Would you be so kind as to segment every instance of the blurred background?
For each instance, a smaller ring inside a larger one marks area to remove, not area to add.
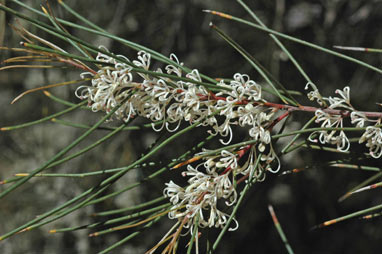
[[[290,244],[296,253],[378,253],[381,247],[382,233],[381,216],[371,220],[352,219],[323,229],[310,230],[315,224],[382,203],[381,190],[375,190],[357,195],[341,203],[337,201],[340,196],[375,173],[371,172],[327,167],[321,162],[342,158],[340,154],[303,149],[282,158],[282,171],[310,166],[300,173],[282,176],[268,175],[266,181],[254,185],[237,215],[240,229],[226,234],[217,253],[287,253],[267,210],[268,203],[273,205]],[[158,51],[165,55],[175,53],[184,64],[212,77],[229,78],[235,73],[246,73],[260,84],[265,83],[247,62],[208,26],[211,21],[244,47],[289,89],[303,92],[306,82],[268,35],[247,26],[206,14],[201,10],[208,9],[226,12],[245,19],[252,19],[236,1],[168,0],[142,1],[74,1],[66,0],[66,4],[111,33]],[[382,0],[330,0],[312,1],[258,0],[246,2],[265,24],[271,28],[328,48],[334,45],[382,48],[381,18]],[[60,234],[48,234],[50,229],[88,224],[100,220],[91,216],[92,213],[138,204],[160,196],[166,182],[173,178],[176,183],[182,181],[180,171],[167,173],[152,181],[110,200],[83,209],[39,229],[17,235],[0,243],[0,254],[37,253],[97,253],[132,232],[128,230],[88,239],[89,230],[82,230]],[[377,73],[355,64],[291,42],[282,40],[325,96],[333,96],[335,89],[350,86],[352,104],[358,109],[368,111],[381,111],[376,102],[382,102],[382,79]],[[46,161],[81,134],[83,130],[50,122],[8,132],[0,132],[0,180],[10,178],[13,174],[33,170]],[[76,70],[13,69],[0,71],[0,127],[31,121],[64,109],[62,105],[54,103],[40,92],[28,95],[11,106],[11,101],[23,91],[40,86],[79,78],[80,71]],[[40,214],[61,204],[99,182],[103,177],[80,178],[35,178],[8,196],[0,202],[0,234],[7,232]],[[161,135],[169,135],[148,130],[123,132],[82,156],[62,165],[52,168],[46,172],[70,173],[87,172],[124,166],[133,161],[154,141]],[[151,229],[114,251],[113,253],[143,253],[157,243],[174,222],[164,218]],[[206,128],[173,143],[154,159],[166,163],[206,136]],[[134,59],[136,52],[116,42],[68,27],[71,33],[97,46],[103,45],[113,52]],[[117,190],[148,175],[157,167],[131,171],[113,186],[108,192]],[[7,15],[0,17],[1,23],[16,25],[18,21],[31,31],[73,52],[67,43],[60,41],[13,17]],[[91,114],[83,109],[59,118],[79,123],[93,124],[104,114]],[[375,66],[381,66],[382,54],[358,52],[344,52]],[[17,47],[22,39],[9,26],[5,26],[3,46]],[[74,95],[75,85],[50,90],[53,94],[74,102],[78,102]],[[56,16],[74,22],[79,22],[54,1],[49,1]],[[290,122],[288,130],[299,129],[309,116],[296,113]],[[75,152],[105,135],[106,131],[98,131],[76,148]],[[20,54],[2,50],[0,56],[1,61]],[[381,160],[369,160],[363,164],[382,167]],[[22,1],[39,9],[40,1]],[[236,142],[242,140],[246,132],[235,133]],[[218,230],[208,232],[212,240],[216,238]],[[114,121],[109,124],[117,127],[120,122]],[[354,147],[355,156],[362,148]],[[153,62],[154,69],[163,65]],[[310,103],[304,98],[297,98],[304,103]],[[9,6],[21,9],[8,1]],[[36,16],[25,10],[26,15]]]

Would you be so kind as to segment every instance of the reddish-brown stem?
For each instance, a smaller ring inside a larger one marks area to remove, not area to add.
[[[290,114],[290,111],[289,110],[287,111],[272,122],[268,128],[270,132],[272,130],[274,126]]]
[[[237,180],[236,184],[238,185],[239,184],[245,180],[249,177],[249,173],[247,173],[247,174],[243,176],[238,180]]]
[[[333,115],[340,115],[343,117],[349,117],[350,115],[353,111],[346,110],[342,110],[327,108],[323,108],[308,106],[294,106],[283,104],[274,103],[268,102],[255,102],[254,104],[262,105],[266,107],[270,107],[282,110],[287,110],[290,112],[296,111],[315,112],[320,109],[321,110],[326,113]],[[363,113],[366,117],[375,118],[382,118],[382,112],[374,112],[360,111],[356,111]],[[224,97],[215,96],[211,91],[209,97],[205,96],[201,96],[201,99],[208,100],[206,99],[225,100],[227,99]],[[234,104],[238,105],[244,105],[249,103],[248,99],[247,100],[239,101]]]
[[[291,112],[293,111],[297,111],[314,112],[320,109],[321,110],[326,113],[333,115],[340,115],[343,117],[349,117],[352,112],[353,111],[345,110],[340,110],[328,108],[322,108],[307,106],[297,106],[299,107],[289,105],[273,103],[269,102],[264,102],[263,105],[269,107],[277,108],[283,110],[287,110]],[[366,117],[377,118],[382,118],[382,112],[375,112],[357,111],[363,113]]]
[[[237,152],[238,156],[238,160],[239,159],[252,147],[252,145],[248,145],[246,146],[242,149]],[[221,174],[220,172],[220,175],[224,175],[225,174],[231,170],[231,166],[227,167]]]
[[[349,117],[353,111],[345,110],[341,110],[328,108],[324,108],[308,106],[304,106],[300,105],[298,106],[294,106],[269,102],[252,102],[255,104],[282,110],[287,110],[290,112],[296,111],[315,112],[319,109],[326,113],[333,115],[340,115],[343,117]],[[211,90],[208,95],[197,94],[201,100],[222,100],[226,101],[226,98],[221,96],[216,96]],[[374,118],[382,118],[382,112],[374,112],[360,111],[356,111],[362,113],[367,117]],[[251,102],[247,100],[243,100],[241,101],[237,101],[234,105],[245,105]],[[184,91],[183,89],[177,89],[177,93],[180,93]],[[286,117],[287,115],[283,116]]]
[[[220,175],[223,175],[227,173],[232,169],[231,166],[227,167]]]

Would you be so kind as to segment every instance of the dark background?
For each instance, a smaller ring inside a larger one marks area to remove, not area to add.
[[[326,167],[321,162],[345,157],[339,154],[304,150],[282,157],[282,171],[309,166],[310,168],[300,173],[283,176],[268,175],[266,180],[253,186],[237,215],[241,227],[235,232],[228,232],[223,239],[217,253],[287,253],[285,248],[273,224],[267,208],[267,204],[273,204],[281,224],[295,253],[379,253],[382,239],[382,226],[380,217],[368,221],[353,219],[322,229],[310,230],[315,224],[382,203],[381,190],[374,190],[357,195],[341,203],[337,203],[338,197],[375,173],[370,172]],[[230,77],[237,72],[250,74],[251,78],[262,84],[263,80],[241,56],[207,26],[211,20],[251,53],[288,88],[303,92],[306,82],[291,63],[284,58],[282,52],[266,34],[244,25],[202,13],[203,9],[219,10],[251,21],[250,17],[236,1],[177,1],[173,0],[141,1],[64,1],[84,16],[110,32],[168,55],[173,52],[187,66],[213,77]],[[282,1],[247,1],[251,9],[271,28],[328,48],[337,45],[381,48],[382,40],[381,25],[382,1]],[[179,172],[172,172],[116,198],[72,214],[55,223],[36,230],[18,235],[0,243],[0,253],[96,253],[132,232],[121,232],[96,238],[88,238],[86,230],[51,235],[47,232],[53,228],[76,226],[97,221],[89,215],[95,212],[129,206],[158,197],[170,178],[180,182]],[[377,102],[381,102],[382,90],[381,75],[358,65],[294,43],[282,40],[325,96],[333,96],[335,89],[350,85],[352,103],[358,110],[378,111]],[[0,180],[11,177],[14,173],[32,170],[43,163],[81,134],[81,130],[49,123],[0,134]],[[78,78],[78,70],[18,70],[0,71],[0,127],[34,120],[64,109],[40,93],[30,94],[11,106],[12,99],[25,90],[44,85]],[[4,233],[77,195],[97,182],[100,178],[71,179],[55,178],[44,178],[32,180],[0,202],[0,233]],[[123,166],[134,160],[159,135],[150,130],[123,133],[83,156],[53,169],[48,172],[86,172]],[[113,253],[143,253],[161,239],[173,223],[165,217],[162,221]],[[134,59],[137,53],[119,43],[69,28],[70,32],[96,45],[104,45],[113,52]],[[206,129],[192,133],[174,143],[159,155],[161,161],[166,162],[206,135]],[[96,122],[103,114],[90,114],[86,110],[65,115],[63,119],[90,124]],[[112,188],[116,190],[149,174],[155,168],[131,171]],[[350,55],[376,66],[381,66],[381,53],[345,52]],[[16,48],[21,38],[7,26],[3,45]],[[72,101],[78,101],[73,95],[75,86],[50,90],[55,94]],[[297,113],[290,123],[290,129],[299,129],[309,116]],[[55,1],[50,2],[57,16],[76,22],[75,18],[58,7]],[[44,33],[26,25],[33,32],[56,43],[63,48],[68,48],[68,44],[50,37]],[[100,131],[90,137],[80,148],[103,136],[105,132]],[[362,161],[364,165],[382,166],[381,160]],[[1,50],[1,61],[17,54]],[[219,230],[212,230],[208,232],[213,242]],[[6,22],[16,24],[15,19],[7,15]],[[39,1],[24,1],[38,8]],[[242,137],[240,131],[236,136],[238,142]],[[308,103],[304,97],[298,100]],[[119,125],[117,120],[110,125]],[[205,236],[200,242],[204,246]],[[152,64],[159,68],[159,63]]]

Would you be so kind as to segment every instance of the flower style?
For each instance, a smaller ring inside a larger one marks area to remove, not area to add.
[[[167,182],[166,185],[167,187],[165,188],[163,193],[164,195],[165,196],[170,198],[170,202],[174,204],[177,204],[179,201],[180,200],[184,199],[184,189],[177,185],[171,180],[168,184]]]
[[[327,143],[329,144],[336,145],[338,151],[344,152],[348,151],[350,147],[350,143],[344,131],[341,130],[337,136],[337,130],[325,131],[327,130],[318,131],[319,135],[319,141],[323,144]],[[321,127],[326,128],[334,127],[338,127],[343,128],[343,119],[341,115],[332,115],[323,111],[323,110],[318,109],[315,113],[317,118],[316,123],[322,122]],[[309,137],[309,141],[314,142],[318,140],[313,138],[317,132],[313,132]]]
[[[174,219],[187,220],[183,227],[189,228],[196,224],[196,216],[198,216],[198,227],[222,227],[226,225],[229,215],[223,212],[219,207],[223,204],[220,200],[225,200],[224,205],[231,206],[237,202],[237,194],[234,183],[235,176],[241,178],[235,182],[239,183],[244,179],[251,181],[255,178],[258,182],[264,179],[266,170],[275,173],[280,169],[279,161],[272,148],[268,154],[259,155],[254,145],[249,145],[242,147],[237,151],[222,150],[219,155],[207,155],[212,152],[204,149],[203,152],[196,154],[197,157],[201,157],[206,161],[194,167],[188,164],[186,171],[182,172],[183,177],[189,177],[188,182],[188,186],[183,188],[170,181],[164,191],[164,195],[169,198],[173,206],[169,215],[169,219]],[[239,166],[239,159],[248,151],[248,156],[246,162]],[[276,159],[279,165],[276,169],[272,169],[270,165]],[[235,230],[239,227],[236,220],[235,227],[228,230]],[[263,162],[255,166],[257,159]]]
[[[325,98],[329,103],[329,108],[342,108],[347,109],[352,111],[354,109],[352,105],[350,103],[350,89],[347,85],[342,91],[338,89],[335,90],[335,93],[340,95],[341,98],[337,97],[333,97]]]
[[[320,104],[320,97],[329,104],[328,110],[322,109],[318,109],[315,111],[316,119],[316,123],[321,123],[321,127],[326,128],[334,127],[339,128],[343,128],[343,118],[350,115],[350,119],[352,124],[359,128],[363,128],[366,122],[377,122],[375,126],[370,126],[366,127],[366,130],[359,140],[359,143],[366,142],[366,146],[369,147],[370,155],[375,158],[380,158],[382,155],[382,132],[380,127],[378,126],[381,122],[381,117],[377,120],[369,119],[365,112],[358,111],[350,104],[350,89],[347,85],[343,90],[336,89],[335,93],[341,97],[321,97],[316,86],[309,82],[304,89],[308,89],[310,85],[315,91],[308,93],[308,98],[312,100],[317,99]],[[323,144],[327,143],[328,144],[336,145],[338,151],[344,152],[348,151],[350,147],[350,143],[344,131],[330,130],[332,131],[325,130],[321,130],[312,133],[309,137],[308,140],[312,142],[319,142]],[[317,140],[314,136],[319,132],[319,137]]]
[[[167,65],[165,68],[166,72],[169,74],[175,73],[178,77],[180,77],[182,76],[182,72],[181,68],[173,66],[174,65]],[[178,65],[183,66],[183,63],[180,63],[178,59],[175,54],[171,53],[169,59],[177,63]]]
[[[121,107],[114,113],[117,119],[127,120],[138,115],[149,119],[154,122],[164,121],[159,129],[153,129],[160,132],[165,126],[168,131],[175,131],[183,120],[191,123],[200,122],[199,125],[212,127],[211,133],[225,137],[229,136],[227,140],[220,140],[222,144],[226,145],[230,143],[233,135],[232,126],[237,125],[243,127],[250,126],[249,135],[263,144],[263,147],[270,144],[270,134],[267,129],[273,116],[273,111],[260,105],[265,101],[262,97],[261,86],[252,80],[245,74],[236,73],[228,84],[222,80],[216,85],[224,88],[214,95],[203,86],[194,84],[193,81],[202,82],[199,72],[195,69],[185,75],[191,82],[175,81],[169,78],[161,78],[137,71],[135,76],[131,67],[125,63],[121,63],[107,54],[99,53],[96,60],[109,64],[101,68],[96,74],[84,73],[80,76],[90,75],[92,79],[92,86],[80,86],[76,91],[76,95],[82,99],[87,99],[93,111],[108,111],[117,106]],[[150,70],[151,55],[139,50],[137,60],[130,61],[125,57],[118,55],[119,58],[145,70]],[[174,73],[179,77],[183,76],[180,66],[168,65],[164,68],[168,74]],[[182,65],[174,54],[170,54],[170,59],[179,65]],[[218,120],[214,115],[216,113],[222,117],[223,121]],[[163,73],[162,69],[157,69],[158,76]],[[171,130],[170,125],[176,122],[176,127]]]
[[[382,131],[381,127],[373,126],[368,126],[365,132],[361,137],[359,141],[359,143],[361,143],[366,142],[366,146],[369,147],[369,152],[372,157],[377,159],[381,157],[382,155]],[[377,124],[380,124],[380,120],[379,120]]]
[[[238,101],[241,101],[247,99],[247,100],[256,101],[260,101],[261,99],[261,86],[252,80],[250,80],[249,76],[245,74],[235,73],[233,79],[234,77],[234,80],[230,82],[230,87],[232,88],[232,92],[229,92],[229,95],[234,99]],[[223,83],[220,84],[223,85]]]
[[[313,87],[314,91],[308,94],[308,98],[312,100],[317,99],[321,106],[324,104],[320,103],[321,97],[323,101],[328,102],[328,109],[332,109],[347,110],[348,114],[350,114],[351,123],[359,127],[363,127],[367,121],[372,121],[367,118],[365,114],[354,109],[350,102],[350,89],[347,85],[343,90],[338,89],[334,92],[341,97],[323,97],[319,94],[318,89],[311,83],[307,83],[306,90],[309,86]],[[327,143],[328,144],[336,145],[338,151],[344,152],[348,151],[350,147],[350,143],[344,131],[338,131],[334,130],[330,131],[323,130],[319,131],[318,130],[319,136],[318,140],[314,138],[317,132],[313,132],[308,139],[312,142],[319,142],[323,144]],[[321,109],[317,109],[315,112],[316,118],[317,116],[316,122],[319,123],[321,122],[321,127],[325,128],[338,127],[343,128],[343,116],[340,114],[334,114],[329,111],[325,111]]]
[[[139,51],[136,59],[131,61],[123,56],[112,57],[110,53],[99,53],[95,60],[106,63],[95,73],[83,72],[80,77],[91,76],[91,85],[81,86],[76,90],[76,96],[82,99],[87,99],[89,107],[95,112],[100,111],[110,112],[113,108],[118,107],[113,116],[126,121],[138,116],[151,120],[153,129],[159,131],[165,128],[169,131],[176,131],[182,122],[196,123],[200,126],[208,126],[211,134],[226,138],[219,141],[224,145],[230,144],[233,137],[233,126],[248,128],[248,136],[256,143],[234,150],[223,149],[219,154],[209,155],[207,149],[198,154],[205,161],[194,167],[189,165],[182,175],[188,178],[186,187],[182,187],[171,181],[167,183],[163,193],[170,200],[172,207],[168,215],[170,219],[177,219],[181,228],[187,228],[189,233],[193,226],[222,228],[227,225],[230,215],[224,212],[224,206],[229,207],[237,203],[237,194],[236,185],[244,180],[251,182],[264,180],[266,172],[277,173],[280,169],[280,161],[272,145],[270,131],[280,118],[275,117],[277,110],[288,109],[288,112],[301,109],[293,106],[268,103],[262,96],[262,87],[245,74],[236,73],[230,81],[222,80],[214,84],[218,91],[215,95],[207,86],[200,85],[203,81],[197,69],[184,73],[183,65],[174,54],[170,54],[170,63],[163,69],[151,70],[151,55],[144,51]],[[338,97],[322,97],[315,85],[309,82],[304,89],[314,89],[308,93],[308,99],[317,101],[323,108],[315,109],[316,121],[323,128],[343,128],[344,117],[350,116],[352,124],[361,127],[371,120],[363,113],[354,109],[350,102],[350,87],[335,91]],[[340,152],[349,151],[350,142],[343,130],[322,130],[310,134],[309,141],[335,145]],[[373,158],[382,157],[382,132],[380,126],[368,126],[359,143],[365,142]],[[162,122],[160,128],[156,129],[154,122]],[[234,218],[235,224],[230,230],[237,230],[238,224]],[[319,134],[318,139],[313,138],[315,134]],[[246,162],[241,159],[245,153]]]
[[[312,82],[308,82],[305,87],[305,90],[309,89],[310,86],[313,90],[307,94],[307,96],[311,101],[316,100],[319,104],[321,106],[326,106],[328,101],[329,107],[333,109],[337,108],[341,108],[345,109],[352,110],[354,109],[352,105],[350,103],[350,89],[347,85],[343,90],[337,89],[336,88],[335,93],[340,95],[340,97],[324,97],[320,94],[318,89],[317,88]]]
[[[356,125],[356,127],[362,128],[365,124],[365,122],[370,121],[363,112],[353,111],[351,114],[351,123]]]
[[[92,81],[91,79],[92,86],[81,86],[77,88],[75,94],[81,99],[88,99],[89,105],[94,112],[101,110],[108,112],[113,108],[121,104],[129,95],[130,88],[133,86],[132,81],[133,77],[131,71],[131,67],[125,64],[116,62],[115,59],[107,55],[99,53],[96,60],[112,64],[114,64],[114,67],[107,66],[99,70],[96,75],[88,72],[82,73],[80,77],[84,78],[87,74],[92,76]],[[135,111],[131,104],[127,103],[119,108],[115,114],[120,118],[125,117],[127,112],[127,118],[136,115]]]
[[[218,209],[218,200],[223,199],[227,200],[225,203],[228,207],[236,202],[237,195],[229,174],[218,175],[216,171],[211,171],[204,173],[198,170],[198,168],[201,164],[195,168],[189,165],[182,175],[186,177],[190,177],[188,181],[189,185],[185,188],[183,188],[170,181],[164,191],[164,195],[170,198],[170,201],[173,205],[172,211],[168,214],[170,219],[181,218],[187,218],[187,221],[184,225],[185,228],[189,228],[194,225],[196,216],[199,216],[198,223],[198,227],[223,227],[226,223],[229,215]],[[237,226],[236,227],[230,230],[235,230]]]
[[[137,67],[142,68],[144,72],[132,72],[132,68],[127,64],[119,62],[106,54],[98,53],[97,60],[108,64],[99,70],[97,74],[85,73],[80,75],[90,75],[92,79],[91,86],[81,86],[76,91],[76,95],[82,99],[87,99],[94,112],[101,110],[108,112],[116,106],[120,107],[115,114],[117,119],[127,120],[138,115],[147,118],[154,122],[163,121],[162,125],[157,131],[165,127],[169,131],[175,131],[183,120],[192,123],[199,122],[199,125],[212,127],[211,134],[218,135],[229,138],[225,141],[221,140],[221,144],[230,144],[233,135],[232,126],[249,127],[249,136],[259,144],[241,148],[238,152],[222,150],[219,155],[205,157],[206,151],[196,155],[204,157],[205,161],[194,168],[190,164],[182,175],[189,178],[187,187],[183,188],[171,181],[167,183],[163,193],[173,205],[169,218],[185,218],[184,228],[190,228],[194,225],[196,216],[198,216],[198,227],[223,227],[227,222],[228,215],[220,210],[220,200],[225,200],[224,204],[229,207],[236,203],[237,193],[233,183],[235,177],[264,179],[266,171],[277,172],[280,167],[279,161],[271,145],[271,137],[268,128],[271,124],[274,114],[273,110],[262,105],[265,101],[262,97],[262,90],[260,85],[250,79],[248,75],[236,73],[231,81],[227,82],[221,81],[216,84],[222,88],[217,94],[211,93],[207,88],[193,83],[202,81],[199,71],[195,69],[185,75],[190,81],[175,81],[169,78],[159,78],[163,72],[160,68],[155,71],[158,75],[149,75],[146,71],[150,69],[151,59],[150,54],[139,50],[137,60],[129,61],[126,57],[118,56]],[[174,54],[170,54],[170,59],[178,65],[167,65],[164,70],[169,74],[175,73],[177,77],[182,77],[182,65]],[[246,162],[241,166],[238,161],[247,151],[249,155]],[[259,155],[261,162],[257,169],[254,165]],[[278,166],[273,169],[271,165],[276,159]],[[169,129],[172,123],[177,123],[176,129]],[[216,112],[223,121],[219,120],[215,117]],[[236,226],[230,230],[236,229],[238,225],[236,221]]]
[[[171,181],[167,183],[163,193],[173,205],[169,215],[170,219],[182,219],[182,226],[190,230],[196,222],[198,227],[216,227],[221,228],[226,225],[229,215],[222,211],[222,204],[233,206],[237,200],[236,183],[243,181],[264,180],[266,172],[277,173],[280,168],[280,161],[272,147],[270,130],[273,123],[276,110],[266,105],[267,101],[263,99],[261,86],[252,80],[245,74],[236,73],[230,81],[222,80],[215,85],[221,89],[215,94],[205,87],[198,84],[202,79],[197,68],[183,75],[182,64],[174,54],[170,54],[170,60],[176,63],[167,65],[164,69],[167,74],[175,74],[175,77],[184,77],[188,79],[176,80],[166,77],[160,78],[164,72],[160,68],[150,74],[151,56],[146,52],[139,50],[137,60],[131,61],[122,56],[118,56],[119,60],[126,60],[125,64],[106,54],[99,53],[96,60],[107,63],[96,73],[82,73],[81,77],[91,75],[91,86],[80,86],[75,92],[80,99],[87,99],[93,111],[109,111],[118,106],[115,117],[126,121],[136,116],[140,116],[155,122],[163,121],[161,127],[153,130],[159,131],[165,128],[169,131],[175,131],[183,121],[191,123],[199,122],[199,126],[209,126],[211,134],[229,138],[219,141],[225,145],[230,144],[233,136],[232,126],[248,127],[248,135],[257,143],[234,150],[223,150],[218,154],[212,155],[206,150],[198,154],[205,161],[194,167],[189,165],[182,175],[188,178],[188,186],[182,187]],[[365,114],[354,109],[350,102],[350,88],[346,87],[342,90],[336,89],[337,97],[322,97],[314,83],[308,83],[304,89],[313,89],[308,95],[309,100],[316,100],[324,109],[315,109],[316,121],[324,128],[343,128],[343,118],[350,115],[351,122],[358,127],[362,127],[371,120]],[[344,152],[349,151],[350,143],[344,131],[332,130],[320,130],[309,135],[309,141],[336,145],[338,150]],[[382,132],[380,126],[368,126],[359,143],[365,142],[373,158],[382,157]],[[239,161],[244,154],[248,155],[245,162]],[[129,63],[138,68],[142,68],[142,72],[131,67]],[[230,230],[234,230],[239,226],[235,220],[236,226]],[[336,113],[345,110],[347,114]],[[318,139],[313,138],[318,133]],[[171,127],[175,123],[175,128]]]
[[[325,106],[326,104],[323,98],[319,92],[317,88],[312,82],[308,82],[305,87],[305,90],[308,90],[310,86],[313,90],[307,94],[308,99],[312,101],[316,100],[319,105],[321,106]]]

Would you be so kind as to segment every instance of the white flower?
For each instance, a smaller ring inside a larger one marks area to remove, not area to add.
[[[257,84],[256,83],[256,82],[250,79],[248,75],[244,74],[236,73],[233,78],[234,78],[230,83],[229,87],[233,90],[229,92],[228,93],[230,97],[232,97],[233,100],[238,101],[246,100],[255,101],[260,101],[261,99],[261,86]],[[221,86],[225,86],[222,82]]]
[[[197,69],[193,69],[191,72],[186,75],[187,78],[197,81],[201,82],[201,78],[198,70]]]
[[[166,187],[163,192],[165,196],[170,198],[170,202],[174,204],[174,205],[180,203],[178,202],[184,198],[184,189],[181,187],[177,185],[171,180],[169,183],[166,183]]]
[[[249,135],[256,140],[260,141],[260,142],[265,144],[269,144],[271,140],[270,132],[262,127],[263,126],[259,126],[255,125],[249,131]]]
[[[237,156],[237,155],[230,152],[226,150],[223,150],[222,149],[221,154],[219,161],[214,166],[218,167],[219,168],[226,168],[230,167],[231,169],[235,169],[238,167]],[[209,170],[211,169],[206,169]]]
[[[340,131],[340,133],[338,136],[334,137],[332,137],[330,141],[327,142],[330,143],[334,145],[337,145],[337,150],[341,151],[339,152],[344,152],[348,151],[350,147],[350,143],[344,131]]]
[[[365,121],[369,121],[369,120],[363,112],[353,111],[350,116],[351,116],[351,122],[352,124],[356,124],[356,127],[358,127],[362,128],[364,126],[365,122]]]
[[[106,67],[98,71],[94,76],[92,80],[92,86],[81,86],[76,89],[76,96],[82,99],[88,98],[89,104],[94,112],[101,110],[108,112],[115,107],[119,105],[127,98],[129,93],[129,89],[133,86],[132,81],[131,67],[123,64],[119,64],[114,67]],[[115,114],[118,115],[122,115],[123,109],[119,109]],[[103,59],[104,57],[100,58]]]
[[[322,144],[329,144],[336,145],[338,151],[343,152],[348,151],[350,147],[350,143],[344,131],[340,131],[338,135],[336,130],[326,131],[327,130],[318,131],[319,135],[318,140],[313,138],[318,132],[314,132],[309,136],[308,140],[312,142],[318,142],[318,141]],[[315,111],[316,118],[317,116],[316,123],[322,122],[321,127],[325,128],[336,127],[343,128],[343,119],[341,115],[333,115],[326,112],[320,109]]]
[[[222,227],[226,224],[228,215],[217,208],[218,204],[218,200],[222,199],[226,200],[225,205],[230,206],[237,202],[237,194],[230,178],[232,174],[228,173],[219,176],[215,170],[207,170],[205,174],[197,169],[204,165],[201,164],[195,168],[188,164],[187,171],[182,172],[182,176],[189,177],[188,181],[189,185],[185,188],[182,188],[170,181],[164,191],[164,195],[170,198],[170,202],[174,205],[173,209],[179,208],[185,204],[185,209],[175,210],[169,213],[169,218],[181,218],[188,217],[188,222],[184,227],[188,228],[193,225],[195,217],[199,215],[198,226],[201,227]],[[231,154],[228,152],[224,152],[224,154]]]
[[[199,121],[201,126],[212,126],[210,133],[228,138],[224,141],[220,139],[221,143],[225,145],[229,144],[233,137],[232,125],[248,126],[252,127],[249,132],[250,136],[265,144],[270,144],[270,134],[266,129],[270,122],[273,112],[259,105],[254,106],[253,103],[266,101],[261,98],[261,87],[252,80],[245,74],[236,73],[228,85],[222,80],[217,85],[226,88],[214,95],[203,86],[192,83],[194,82],[175,81],[169,78],[160,78],[137,71],[136,72],[143,80],[137,81],[132,72],[132,67],[118,61],[114,57],[101,53],[97,55],[97,60],[109,64],[99,70],[96,75],[89,73],[82,73],[81,76],[92,75],[92,86],[82,86],[77,89],[76,94],[80,99],[87,99],[93,111],[103,110],[107,112],[117,106],[121,107],[115,112],[116,118],[127,120],[138,115],[154,121],[164,121],[159,129],[152,128],[158,132],[166,127],[168,131],[175,131],[180,125],[182,120],[192,123]],[[136,66],[148,71],[151,63],[151,55],[143,51],[138,51],[137,59],[131,62]],[[174,73],[179,77],[183,76],[180,67],[169,64],[165,68],[168,74]],[[199,71],[195,69],[185,76],[194,81],[201,82]],[[170,54],[170,59],[179,65],[183,65],[174,54]],[[219,121],[213,114],[217,111],[221,117]],[[118,59],[123,59],[130,62],[127,58],[118,55]],[[177,123],[175,128],[170,129],[171,123]],[[163,73],[161,69],[155,71],[159,74]]]
[[[312,101],[316,100],[319,105],[321,106],[325,106],[325,102],[323,98],[319,92],[317,88],[312,82],[308,82],[305,87],[305,90],[308,90],[310,86],[313,90],[307,94],[308,99]]]
[[[238,107],[237,112],[238,117],[239,115],[238,124],[243,127],[247,125],[254,125],[255,123],[256,115],[263,111],[262,110],[259,105],[254,107],[252,104],[248,103],[245,107],[242,106]]]
[[[180,77],[182,76],[182,72],[181,68],[177,67],[173,65],[167,65],[165,68],[166,72],[169,74],[175,73],[178,77]],[[178,65],[183,66],[183,63],[180,63],[178,59],[175,54],[171,53],[170,55],[170,59],[178,64]]]
[[[347,85],[342,91],[338,89],[334,91],[336,92],[335,93],[340,95],[341,98],[337,97],[331,97],[327,98],[327,99],[329,103],[329,107],[334,109],[335,108],[344,108],[349,110],[353,110],[353,108],[350,103],[350,89]]]
[[[358,143],[362,143],[366,141],[366,146],[370,148],[369,149],[370,155],[374,158],[379,159],[382,155],[382,130],[380,127],[372,126],[368,126],[365,132],[361,137]],[[376,124],[380,124],[379,122]]]
[[[151,61],[151,55],[147,53],[144,51],[139,51],[138,54],[138,60],[133,60],[133,64],[137,66],[138,67],[144,68],[145,70],[149,70],[150,65]]]

